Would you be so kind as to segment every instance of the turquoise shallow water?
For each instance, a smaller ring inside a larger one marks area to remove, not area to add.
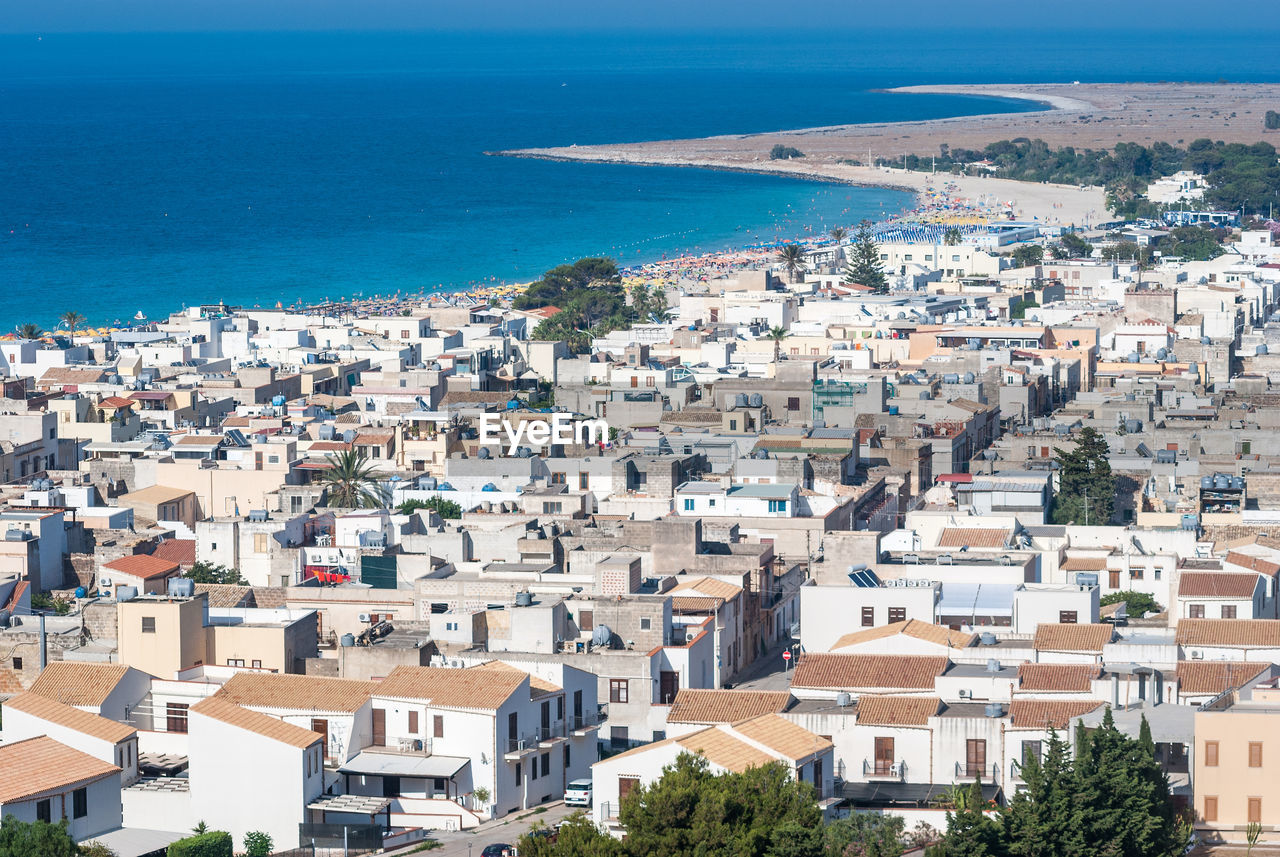
[[[1107,78],[1133,50],[1120,40],[1065,60],[1028,49],[1024,58],[980,52],[946,34],[887,36],[841,52],[814,36],[483,36],[420,34],[291,34],[0,36],[0,330],[28,320],[51,326],[60,312],[75,307],[96,324],[218,299],[251,305],[460,286],[493,278],[522,279],[581,255],[606,254],[628,263],[797,235],[901,210],[911,198],[898,192],[709,171],[556,163],[488,157],[486,150],[771,130],[852,121],[883,121],[1030,109],[1032,105],[998,100],[873,92],[877,87],[946,81]],[[1124,77],[1165,76],[1129,63]],[[1208,58],[1196,75],[1218,77]]]

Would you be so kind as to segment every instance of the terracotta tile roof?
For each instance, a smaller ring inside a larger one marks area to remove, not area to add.
[[[1253,648],[1280,648],[1280,620],[1256,619],[1252,620],[1236,619],[1180,619],[1177,625],[1176,641],[1180,646],[1199,645]]]
[[[797,687],[848,690],[867,688],[933,689],[936,677],[944,672],[950,663],[946,656],[836,654],[806,654],[800,660],[793,675],[792,686]]]
[[[508,674],[501,671],[404,666],[397,666],[377,687],[374,696],[404,699],[429,700],[435,706],[481,710],[496,710],[519,689],[528,675],[518,670]]]
[[[1105,557],[1091,556],[1067,556],[1059,568],[1064,571],[1102,571],[1107,569],[1107,561]]]
[[[194,590],[196,594],[206,594],[208,598],[208,604],[212,607],[251,607],[255,606],[252,587],[226,584],[194,583]]]
[[[722,599],[700,596],[673,596],[671,600],[672,612],[677,613],[708,613],[713,612],[723,603]]]
[[[1240,566],[1265,575],[1273,576],[1280,572],[1280,565],[1264,558],[1230,550],[1226,555],[1225,562]]]
[[[770,713],[733,724],[732,730],[794,762],[806,760],[833,747],[832,741],[774,713]]]
[[[161,485],[153,485],[120,496],[122,501],[157,505],[161,503],[179,500],[193,494],[190,490]]]
[[[896,726],[926,726],[930,717],[938,714],[942,704],[939,697],[905,697],[872,695],[860,697],[857,704],[857,723],[865,725]]]
[[[308,451],[325,452],[332,452],[345,451],[351,448],[351,444],[339,441],[314,441],[307,447]]]
[[[3,604],[0,604],[0,609],[8,609],[12,615],[16,610],[21,601],[23,596],[29,588],[29,581],[21,580],[16,583]]]
[[[48,663],[31,687],[31,691],[73,706],[99,707],[116,688],[129,670],[126,665],[65,661]]]
[[[734,598],[742,592],[742,587],[709,577],[701,577],[683,582],[669,590],[670,593],[682,593],[686,595],[694,594],[727,600]]]
[[[304,749],[321,742],[323,738],[320,734],[235,704],[217,695],[205,699],[189,708],[189,714],[198,714],[281,743]]]
[[[1019,688],[1023,691],[1069,692],[1091,691],[1091,682],[1101,675],[1101,667],[1095,664],[1071,664],[1023,663],[1018,666]]]
[[[668,722],[706,724],[727,722],[731,723],[766,714],[785,711],[792,699],[789,691],[704,690],[685,688],[678,691],[667,718]]]
[[[103,564],[103,568],[115,573],[127,575],[142,579],[148,579],[171,576],[178,573],[181,569],[177,562],[152,555],[142,554],[133,554]]]
[[[1012,530],[1005,528],[971,528],[947,527],[942,530],[937,547],[959,547],[1004,548],[1008,543],[1012,535]]]
[[[41,385],[87,384],[102,382],[107,376],[107,370],[103,368],[61,367],[51,367],[44,372],[37,383]]]
[[[684,749],[702,756],[714,764],[731,771],[740,773],[751,767],[760,767],[776,761],[774,757],[720,727],[712,727],[687,735],[674,739]]]
[[[1105,703],[1095,700],[1015,700],[1010,703],[1011,725],[1016,728],[1051,728],[1061,730],[1067,727],[1071,719],[1079,717],[1095,710]]]
[[[1176,671],[1180,694],[1218,694],[1228,689],[1238,687],[1249,682],[1271,665],[1253,662],[1205,661],[1180,661]]]
[[[134,728],[29,691],[3,703],[6,710],[18,711],[104,741],[119,743],[137,734]]]
[[[1260,579],[1256,573],[1206,572],[1183,572],[1180,578],[1178,596],[1185,598],[1220,598],[1251,599]]]
[[[177,441],[177,445],[201,446],[208,447],[219,446],[224,441],[221,435],[214,436],[208,435],[186,435]]]
[[[954,631],[946,627],[917,620],[911,619],[906,621],[888,624],[846,634],[839,638],[832,647],[833,650],[901,634],[949,648],[966,648],[972,644],[976,635]]]
[[[137,403],[133,400],[113,395],[103,398],[98,402],[98,406],[107,409],[117,409],[133,407]]]
[[[156,546],[151,555],[155,557],[177,563],[183,568],[190,568],[196,563],[196,542],[192,539],[165,539]]]
[[[118,774],[121,769],[82,752],[66,746],[46,736],[41,736],[0,746],[0,804],[8,804],[56,790],[62,790]]]
[[[328,712],[353,712],[360,708],[377,688],[377,683],[291,674],[280,674],[253,672],[238,672],[214,695],[242,706]]]
[[[1114,626],[1105,624],[1041,623],[1037,628],[1032,646],[1038,651],[1080,652],[1101,653],[1105,644],[1110,642],[1114,634]]]
[[[483,670],[498,671],[521,676],[527,675],[530,681],[531,697],[536,697],[547,694],[562,692],[562,687],[544,679],[501,661],[489,661],[484,663],[471,666],[469,670]]]
[[[22,693],[24,690],[17,672],[7,667],[0,667],[0,697],[5,697]]]

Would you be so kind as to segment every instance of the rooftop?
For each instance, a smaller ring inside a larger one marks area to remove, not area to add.
[[[121,769],[45,736],[40,736],[0,746],[0,805],[11,804],[21,800],[34,798],[49,792],[60,791],[118,774]]]

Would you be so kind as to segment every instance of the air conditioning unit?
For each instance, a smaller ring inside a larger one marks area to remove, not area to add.
[[[100,587],[110,587],[112,584],[111,578],[100,578]]]
[[[367,613],[359,613],[358,616],[358,621],[366,624],[370,622],[370,615]]]
[[[972,691],[965,689],[959,689],[959,698],[964,699],[972,698]]]
[[[1199,650],[1191,650],[1190,655],[1191,659],[1196,660],[1200,660],[1204,658],[1203,651]]]

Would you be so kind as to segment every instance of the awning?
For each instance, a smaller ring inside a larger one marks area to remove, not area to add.
[[[943,582],[940,602],[937,611],[938,615],[949,617],[976,616],[980,617],[995,616],[1011,616],[1014,593],[1016,586],[1012,584],[989,584],[955,583]]]
[[[308,804],[308,809],[330,812],[338,812],[371,815],[375,815],[386,810],[392,802],[392,798],[373,796],[343,794],[341,795],[325,795]]]
[[[906,806],[925,807],[933,804],[951,789],[951,785],[921,783],[879,782],[851,783],[845,782],[843,789],[843,799],[855,807],[877,807]],[[1002,800],[1003,796],[1000,786],[993,784],[981,784],[983,800]]]
[[[363,752],[339,767],[339,773],[364,775],[411,777],[452,777],[470,763],[470,758],[433,755],[427,756],[389,753]]]
[[[189,835],[187,831],[179,832],[161,831],[139,828],[124,827],[91,837],[86,840],[102,843],[119,857],[138,857],[166,850],[170,844]]]

